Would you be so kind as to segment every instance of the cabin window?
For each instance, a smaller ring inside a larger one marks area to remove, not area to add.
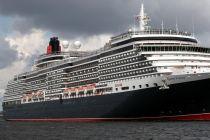
[[[133,86],[133,89],[135,89],[135,86]]]
[[[142,88],[141,84],[140,86],[139,84],[139,88]]]
[[[125,90],[129,90],[129,89],[128,85],[127,87],[123,87],[120,89]]]
[[[146,84],[146,87],[149,87],[149,84]]]

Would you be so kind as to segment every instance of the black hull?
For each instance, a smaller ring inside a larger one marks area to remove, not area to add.
[[[145,89],[120,93],[111,94],[94,96],[77,98],[73,99],[67,99],[35,103],[18,105],[3,106],[3,115],[6,120],[43,120],[82,119],[138,119],[163,119],[180,116],[191,115],[192,121],[193,119],[193,115],[203,114],[202,115],[194,118],[195,120],[199,120],[206,119],[210,120],[210,115],[207,113],[210,113],[210,95],[208,91],[210,91],[210,79],[206,79],[202,80],[171,85],[169,89],[160,91],[158,87],[154,88]]]

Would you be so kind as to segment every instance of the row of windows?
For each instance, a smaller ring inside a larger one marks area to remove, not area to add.
[[[88,68],[98,66],[98,61],[94,61],[96,62],[93,62],[86,64],[78,66],[72,68],[68,68],[65,70],[67,73],[72,72],[79,70]]]
[[[146,68],[148,69],[138,70],[133,71],[129,72],[126,72],[118,74],[109,75],[101,77],[100,76],[100,80],[107,80],[121,78],[133,76],[143,74],[145,74],[157,72],[156,69],[152,68]]]
[[[68,78],[70,76],[71,77],[72,76],[76,76],[90,73],[98,71],[98,67],[96,67],[94,68],[88,69],[75,72],[74,72],[67,74]]]
[[[121,90],[129,90],[130,87],[128,86],[124,87],[121,87]],[[157,87],[159,85],[156,83],[154,83],[154,87]],[[149,84],[145,84],[145,87],[148,87],[146,88],[150,87]],[[136,86],[132,86],[133,89],[136,89]],[[140,84],[138,88],[142,88],[142,84],[141,86]],[[118,88],[116,88],[116,91],[118,91]]]
[[[130,63],[135,63],[136,62],[145,60],[145,59],[138,57],[135,57],[127,59],[114,62],[106,64],[100,65],[99,68],[105,69],[106,68],[118,66],[123,65]]]
[[[152,66],[149,64],[152,64],[152,62],[141,62],[143,63],[138,63],[130,65],[119,67],[111,69],[101,71],[100,73],[99,71],[100,75],[103,75],[116,72],[120,72],[129,70],[134,69],[145,67],[148,66]]]
[[[98,77],[98,73],[93,73],[95,74],[90,74],[76,77],[71,78],[66,81],[71,82],[81,80],[85,79],[89,78],[87,79]]]
[[[21,89],[11,89],[6,92],[5,95],[14,95],[20,93],[22,93],[23,89],[19,88]]]
[[[30,85],[31,84],[38,84],[45,83],[47,81],[44,79],[41,79],[34,81],[26,83]]]
[[[47,82],[48,86],[49,85],[60,83],[64,82],[66,80],[60,79],[58,80]]]
[[[71,83],[67,85],[67,88],[78,86],[80,86],[90,84],[97,83],[98,82],[98,78],[90,80],[88,80],[77,82]]]
[[[43,75],[37,76],[32,78],[26,79],[25,82],[31,82],[42,79],[45,79],[47,75],[45,74]]]
[[[15,88],[24,87],[26,85],[23,83],[18,83],[14,84],[11,84],[13,85],[9,84],[7,85],[8,89]]]
[[[55,75],[57,76],[48,77],[47,80],[50,81],[55,79],[59,79],[65,76],[63,75]]]
[[[130,52],[128,52],[114,56],[109,57],[101,59],[100,62],[106,62],[114,60],[126,58],[125,57],[133,56],[137,53],[134,51]]]
[[[55,70],[57,71],[52,71],[47,74],[48,76],[52,75],[63,72],[63,70]]]
[[[56,74],[49,75],[46,77],[51,78],[57,77],[55,78],[61,78],[63,76],[67,75],[67,73],[58,73]]]
[[[29,89],[34,90],[40,88],[46,87],[47,83],[42,83],[44,84],[34,85],[28,85],[25,87],[26,88],[22,90],[31,90]]]
[[[59,85],[54,85],[52,86],[48,86],[47,88],[48,90],[53,89],[61,88],[65,86]]]
[[[197,52],[210,53],[210,49],[208,48],[197,47],[189,46],[145,46],[141,47],[143,46],[137,48],[139,49],[137,50],[142,51],[146,51],[144,52],[151,51],[182,51],[193,52]]]

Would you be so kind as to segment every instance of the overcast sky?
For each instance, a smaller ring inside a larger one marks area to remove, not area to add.
[[[127,31],[134,23],[134,16],[139,13],[141,0],[0,0],[0,88],[4,89],[7,82],[13,75],[26,70],[31,66],[32,59],[39,54],[44,52],[50,36],[55,36],[72,41],[77,40],[81,40],[83,44],[83,48],[89,48],[94,49],[103,46],[104,43],[107,42],[110,36]],[[151,18],[151,25],[156,28],[160,28],[162,20],[164,23],[164,27],[175,28],[176,22],[177,21],[180,30],[192,32],[193,28],[197,38],[206,46],[210,46],[210,0],[144,0],[146,11]]]

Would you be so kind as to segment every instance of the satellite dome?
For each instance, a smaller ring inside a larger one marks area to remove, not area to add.
[[[79,49],[81,46],[82,45],[80,41],[75,41],[72,46],[74,49]]]
[[[65,40],[63,42],[62,40],[62,45],[64,49],[67,49],[69,46],[69,42]]]

